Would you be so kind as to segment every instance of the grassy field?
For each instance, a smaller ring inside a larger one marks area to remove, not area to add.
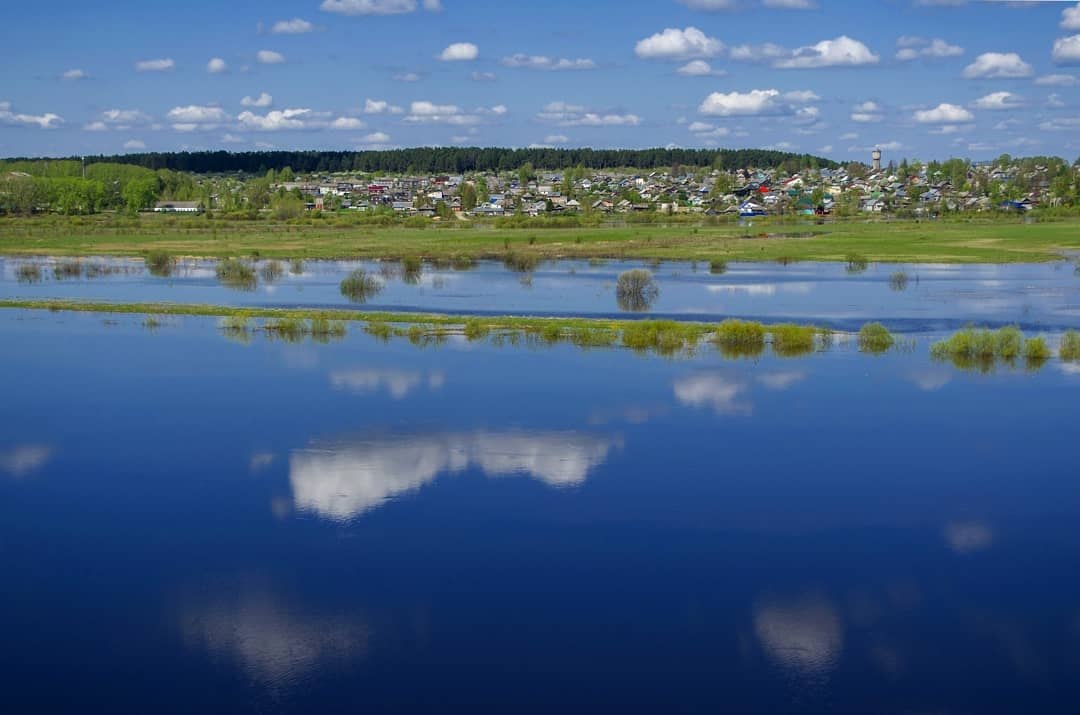
[[[1080,218],[1029,223],[1009,217],[924,222],[847,220],[819,224],[811,220],[756,220],[751,227],[730,223],[616,224],[577,228],[516,227],[506,228],[460,221],[423,228],[366,225],[353,221],[326,219],[292,223],[265,221],[227,221],[207,218],[144,215],[134,218],[109,216],[0,218],[0,255],[97,255],[138,256],[158,248],[180,256],[217,257],[257,255],[278,258],[503,258],[509,251],[530,253],[538,258],[628,258],[674,260],[787,260],[846,261],[851,254],[876,262],[968,262],[999,263],[1047,261],[1061,258],[1064,251],[1080,251]]]

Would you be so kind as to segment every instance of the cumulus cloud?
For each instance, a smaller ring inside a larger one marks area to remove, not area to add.
[[[135,65],[136,70],[140,72],[166,72],[175,69],[175,62],[170,58],[162,58],[160,59],[154,59],[138,61]]]
[[[76,81],[89,78],[89,75],[84,70],[75,68],[65,71],[61,76],[62,79],[70,81]]]
[[[1028,77],[1033,74],[1033,68],[1016,53],[1006,53],[988,52],[980,55],[963,70],[962,76],[969,79],[984,78],[1019,78]]]
[[[884,117],[882,107],[877,103],[873,101],[867,101],[855,106],[850,116],[852,121],[860,123],[872,123],[882,121]]]
[[[679,2],[690,9],[704,11],[713,11],[730,10],[735,8],[736,4],[735,0],[679,0]]]
[[[453,126],[466,126],[478,124],[486,118],[498,117],[507,113],[507,108],[502,105],[491,107],[479,107],[469,112],[456,105],[444,104],[438,104],[428,101],[415,101],[410,104],[409,113],[404,117],[403,121],[410,124],[443,124]]]
[[[693,60],[675,70],[678,74],[690,77],[723,76],[727,74],[725,70],[719,69],[715,69],[707,62],[703,60]]]
[[[957,105],[946,103],[942,103],[933,109],[916,111],[912,117],[917,123],[939,124],[971,122],[975,117],[969,110]]]
[[[1048,86],[1070,87],[1080,85],[1080,78],[1074,75],[1062,74],[1050,74],[1035,78],[1035,85]]]
[[[355,16],[408,14],[416,11],[418,6],[416,0],[325,0],[320,4],[320,9],[325,12]],[[437,0],[424,0],[423,5],[425,10],[436,12],[442,9],[441,2]]]
[[[145,142],[135,139],[126,141],[123,145],[124,150],[145,150],[146,146]]]
[[[587,110],[585,107],[557,101],[547,104],[537,116],[540,121],[554,123],[560,126],[638,126],[641,122],[641,118],[635,114],[611,112],[607,113]]]
[[[1067,30],[1080,30],[1080,1],[1076,6],[1067,8],[1062,11],[1062,19],[1060,23],[1060,27]]]
[[[596,64],[592,59],[584,58],[573,59],[563,58],[554,58],[546,56],[528,55],[520,53],[502,58],[501,64],[510,68],[520,68],[551,71],[580,70],[590,70],[596,68]]]
[[[297,17],[290,20],[281,20],[274,23],[270,30],[271,34],[286,34],[291,35],[311,33],[314,29],[313,24],[301,18]]]
[[[364,143],[371,144],[381,145],[389,143],[392,139],[391,135],[384,132],[372,132],[361,138]]]
[[[696,121],[689,124],[688,131],[692,133],[699,139],[712,139],[724,137],[730,135],[730,130],[726,127],[718,127],[710,123]]]
[[[761,45],[751,45],[747,44],[734,46],[730,49],[730,57],[735,61],[758,63],[769,63],[790,57],[791,51],[779,45],[771,43],[765,43]]]
[[[778,115],[794,113],[791,109],[781,101],[781,93],[775,89],[762,90],[756,89],[749,92],[742,93],[735,91],[729,93],[715,92],[707,96],[700,105],[698,110],[701,114],[726,117],[731,116]]]
[[[101,117],[102,121],[109,125],[114,126],[118,129],[124,129],[131,126],[149,123],[152,118],[148,115],[140,110],[136,109],[122,109],[115,108],[103,111]]]
[[[935,38],[929,42],[921,38],[904,36],[898,39],[897,43],[901,48],[896,55],[896,59],[902,61],[910,61],[922,58],[929,58],[936,59],[959,56],[964,53],[963,48],[950,44],[941,38]]]
[[[879,56],[872,53],[866,45],[859,41],[846,36],[841,36],[832,40],[825,40],[811,46],[802,47],[793,51],[792,56],[775,62],[774,66],[779,69],[802,69],[841,66],[859,66],[879,63]]]
[[[971,106],[976,109],[993,110],[1003,110],[1014,109],[1023,106],[1023,98],[1013,93],[1005,91],[999,91],[984,96],[972,102]]]
[[[196,105],[174,107],[165,115],[175,131],[190,132],[200,130],[212,130],[230,120],[229,116],[221,107]]]
[[[1080,34],[1058,39],[1054,42],[1052,53],[1053,60],[1056,64],[1063,65],[1071,65],[1080,64]]]
[[[819,6],[816,0],[762,0],[762,4],[766,7],[780,9],[815,9]]]
[[[677,380],[673,387],[676,398],[682,404],[693,407],[709,407],[718,414],[735,415],[746,415],[751,414],[754,406],[743,398],[748,386],[738,380],[717,373],[702,373],[684,377]]]
[[[635,54],[642,59],[677,60],[685,60],[697,58],[707,58],[719,55],[724,50],[724,44],[716,38],[710,37],[695,27],[690,26],[684,29],[668,28],[636,43]]]
[[[307,121],[315,115],[310,108],[290,108],[288,109],[271,111],[264,115],[258,115],[250,111],[245,111],[238,115],[237,119],[243,128],[258,131],[298,130],[307,128]]]
[[[402,108],[391,104],[387,101],[383,100],[374,100],[369,98],[365,100],[364,113],[367,114],[385,114],[383,113],[399,114],[403,112]]]
[[[83,128],[84,131],[93,132],[103,132],[108,131],[109,127],[105,123],[101,121],[93,121],[84,125]]]
[[[264,108],[271,106],[273,103],[273,96],[265,92],[261,92],[257,97],[247,96],[243,97],[240,102],[241,106],[247,107]]]
[[[214,57],[209,60],[206,67],[206,71],[211,74],[218,74],[226,72],[228,68],[224,59],[218,57]]]
[[[285,62],[285,56],[278,52],[264,49],[257,52],[256,57],[257,61],[261,64],[280,64]]]
[[[447,62],[466,61],[471,61],[477,59],[479,52],[477,45],[467,42],[459,42],[448,45],[437,58],[441,61]]]
[[[361,120],[354,117],[343,117],[334,118],[327,127],[332,130],[357,130],[362,129],[367,125]]]
[[[63,118],[54,113],[47,113],[39,115],[32,115],[13,112],[9,102],[0,102],[0,124],[45,129],[57,129],[64,124]]]

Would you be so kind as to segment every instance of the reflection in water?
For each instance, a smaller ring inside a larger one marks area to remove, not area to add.
[[[801,371],[778,371],[780,372],[767,373],[759,377],[759,381],[767,388],[778,391],[783,391],[803,380],[806,378],[806,373]]]
[[[53,449],[47,445],[33,444],[15,445],[16,446],[8,450],[0,451],[0,471],[5,472],[16,478],[24,477],[43,466],[50,459]]]
[[[991,546],[993,542],[993,531],[986,524],[979,522],[953,522],[946,525],[944,533],[946,542],[952,551],[958,554],[963,555],[983,550]]]
[[[745,383],[719,374],[703,373],[680,378],[674,384],[675,397],[683,404],[695,407],[709,406],[719,414],[748,415],[752,413],[753,404],[738,399],[747,389]]]
[[[763,648],[777,664],[802,676],[824,676],[834,668],[839,658],[843,644],[843,625],[832,605],[819,595],[790,601],[774,601],[759,603],[755,610],[754,623],[755,633]]]
[[[569,432],[518,432],[496,433],[479,431],[472,433],[455,433],[400,437],[295,452],[290,461],[290,479],[296,508],[335,520],[348,520],[382,504],[385,500],[417,490],[444,472],[460,472],[474,465],[490,476],[527,475],[557,488],[583,483],[589,471],[604,461],[612,448],[620,445],[619,440]]]
[[[952,374],[950,371],[932,367],[909,372],[908,379],[921,390],[925,392],[934,392],[946,386],[952,379]]]
[[[267,593],[239,597],[235,602],[228,601],[185,611],[183,618],[183,637],[189,647],[201,647],[216,657],[234,660],[253,681],[276,690],[299,686],[303,677],[312,673],[328,662],[352,657],[366,649],[369,634],[366,627],[339,617],[318,617],[290,612]]]
[[[445,374],[437,370],[429,372],[426,376],[423,372],[399,369],[359,368],[331,372],[329,377],[333,388],[343,389],[362,394],[374,393],[384,389],[395,400],[403,399],[425,382],[430,390],[439,390],[445,384]]]

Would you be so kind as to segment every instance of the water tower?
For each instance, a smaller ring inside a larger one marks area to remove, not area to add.
[[[881,162],[882,154],[881,150],[875,148],[872,152],[872,168],[875,173],[881,171]]]

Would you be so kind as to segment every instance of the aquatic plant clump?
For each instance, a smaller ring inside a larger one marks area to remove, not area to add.
[[[272,283],[278,280],[284,275],[285,269],[284,264],[276,260],[271,260],[264,264],[260,271],[262,278],[268,283]]]
[[[715,259],[710,262],[710,273],[716,275],[721,275],[727,272],[728,267],[726,261],[721,259]]]
[[[856,274],[861,273],[867,270],[869,264],[869,260],[865,256],[855,253],[846,255],[846,269],[848,273]]]
[[[902,271],[896,271],[890,275],[889,282],[890,288],[895,291],[904,291],[908,286],[909,278],[906,272]]]
[[[1052,352],[1043,337],[1036,337],[1027,339],[1024,343],[1023,352],[1025,360],[1030,364],[1043,362],[1052,358]]]
[[[42,272],[40,267],[36,264],[20,264],[16,269],[16,276],[19,283],[35,283],[42,281]]]
[[[958,367],[965,369],[976,368],[983,371],[991,370],[997,360],[1012,364],[1022,356],[1030,362],[1038,362],[1050,357],[1050,352],[1044,340],[1040,338],[1025,340],[1023,333],[1017,327],[1011,326],[997,330],[966,328],[945,339],[931,345],[931,356],[939,360],[948,360]]]
[[[333,320],[323,317],[318,317],[310,319],[308,329],[314,340],[321,342],[325,342],[332,338],[343,338],[346,333],[345,321]]]
[[[509,270],[522,273],[528,273],[534,271],[539,263],[539,259],[536,254],[523,252],[510,251],[505,254],[504,259],[504,264]]]
[[[860,329],[857,338],[858,347],[860,351],[875,354],[883,353],[892,348],[895,343],[895,338],[884,325],[875,322],[866,324]]]
[[[225,285],[243,290],[255,290],[257,279],[255,268],[249,264],[238,259],[229,258],[219,262],[216,268],[216,276]]]
[[[1059,351],[1059,356],[1062,360],[1069,361],[1080,361],[1080,332],[1073,330],[1069,330],[1063,335]]]
[[[364,303],[369,299],[379,294],[385,285],[374,276],[361,269],[354,269],[340,284],[340,293],[354,303]]]
[[[804,326],[793,324],[779,324],[769,328],[773,352],[782,357],[789,357],[801,355],[814,351],[815,347],[815,339],[819,331],[811,326]]]
[[[402,272],[402,279],[406,284],[415,285],[419,283],[422,277],[422,260],[417,257],[407,257],[402,260],[401,268]]]
[[[53,276],[58,280],[62,280],[68,278],[76,278],[81,277],[83,270],[83,266],[81,262],[77,260],[62,260],[55,264],[53,268]]]
[[[175,267],[176,262],[175,258],[165,250],[155,249],[147,253],[145,260],[145,264],[149,272],[153,275],[161,277],[167,277],[171,275]]]
[[[623,327],[622,342],[624,346],[639,351],[653,350],[662,355],[670,355],[694,347],[704,331],[701,327],[673,321],[661,321],[652,320],[631,322]]]
[[[471,318],[465,322],[464,329],[464,334],[467,340],[472,341],[480,340],[488,336],[490,332],[490,327],[477,318]]]
[[[627,311],[638,312],[648,310],[659,295],[659,287],[651,272],[643,269],[633,269],[621,273],[618,277],[616,285],[616,295],[618,304],[620,308]]]

